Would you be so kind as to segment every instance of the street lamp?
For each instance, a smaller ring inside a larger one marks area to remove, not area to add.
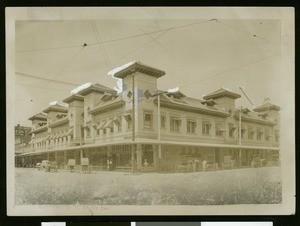
[[[160,95],[170,93],[174,93],[179,92],[179,87],[174,87],[176,88],[169,89],[166,91],[158,91],[155,93],[150,93],[148,90],[144,92],[145,97],[148,99],[148,98],[157,96],[157,103],[158,105],[157,114],[158,120],[157,118],[157,123],[158,141],[158,150],[159,164],[159,168],[160,170],[162,154],[161,151],[161,133],[160,129],[161,123],[160,103]]]
[[[242,111],[242,107],[241,105],[239,112],[239,163],[241,168],[242,163],[242,159],[241,146],[241,130],[242,132],[241,125],[241,121]]]

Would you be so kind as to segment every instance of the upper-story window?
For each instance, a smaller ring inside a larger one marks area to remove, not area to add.
[[[86,136],[87,138],[91,137],[91,131],[89,126],[87,126],[85,127],[86,131]]]
[[[37,124],[41,127],[47,124],[46,122],[40,122]]]
[[[254,138],[255,130],[254,131],[253,127],[248,127],[248,139],[251,140]]]
[[[132,129],[132,118],[130,114],[129,113],[125,115],[124,116],[124,117],[126,121],[127,125],[126,126],[127,129]]]
[[[114,133],[114,126],[111,126],[110,129],[110,133]]]
[[[166,116],[165,115],[161,115],[161,128],[166,128]]]
[[[91,108],[89,105],[87,108],[87,116],[90,117],[89,110],[90,112]]]
[[[122,131],[122,128],[121,117],[118,117],[113,120],[116,126],[117,126],[117,130],[118,132]]]
[[[241,131],[241,138],[244,139],[245,138],[246,128],[243,128],[242,126]]]
[[[196,121],[192,120],[189,120],[188,118],[187,123],[187,133],[195,133],[196,131]]]
[[[235,136],[236,127],[235,127],[233,123],[229,123],[228,125],[229,131],[229,136],[230,138],[234,138]]]
[[[149,112],[144,112],[144,119],[143,117],[144,128],[152,128],[152,114]]]
[[[257,134],[257,140],[262,140],[264,132],[263,131],[261,128],[258,128],[257,131],[256,136]]]
[[[202,124],[202,134],[205,135],[210,135],[211,127],[211,123],[207,121],[203,121]]]
[[[170,120],[170,129],[171,131],[180,132],[180,129],[181,121],[179,117],[171,117]]]
[[[226,131],[223,127],[222,123],[216,123],[216,128],[215,133],[217,137],[222,137],[225,131]]]
[[[114,132],[114,123],[113,119],[108,119],[104,125],[103,126],[103,134],[109,133],[108,132],[109,130],[111,134],[112,133]]]
[[[73,117],[74,118],[72,113],[71,112],[69,116],[71,123],[73,121]]]
[[[270,140],[270,129],[269,128],[265,128],[265,140],[268,141]]]
[[[278,142],[279,142],[280,137],[279,132],[279,130],[275,130],[275,141]]]

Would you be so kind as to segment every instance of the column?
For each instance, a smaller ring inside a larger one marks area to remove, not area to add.
[[[21,158],[22,162],[22,167],[26,166],[25,165],[25,157],[23,157]]]
[[[32,156],[29,156],[29,167],[32,167]]]
[[[111,171],[112,169],[112,163],[111,165],[112,158],[110,150],[110,146],[108,146],[107,149],[107,170]]]
[[[63,162],[65,168],[67,164],[67,151],[64,151],[64,157]]]
[[[47,155],[47,159],[49,162],[50,158],[50,153],[48,151]]]
[[[158,145],[153,145],[152,146],[153,154],[153,158],[154,168],[157,169],[158,169]],[[157,148],[155,147],[157,146]]]
[[[143,162],[142,157],[142,148],[141,144],[137,144],[137,161],[136,159],[137,163],[137,170],[140,171],[142,167]]]
[[[134,173],[135,171],[136,166],[135,155],[135,144],[132,144],[131,147],[131,172]]]

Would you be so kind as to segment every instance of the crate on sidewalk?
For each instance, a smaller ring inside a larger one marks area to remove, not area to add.
[[[67,166],[67,170],[71,171],[69,172],[74,172],[75,171],[76,161],[75,159],[69,159],[68,162]]]
[[[91,167],[89,163],[89,158],[81,158],[81,171],[84,173],[90,173],[91,171]]]

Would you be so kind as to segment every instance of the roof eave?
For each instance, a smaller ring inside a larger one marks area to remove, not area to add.
[[[241,95],[233,93],[221,93],[217,94],[207,95],[202,98],[205,100],[206,100],[222,97],[229,97],[235,99],[237,99],[241,97]]]
[[[83,90],[82,90],[79,92],[78,93],[79,95],[84,96],[85,96],[93,92],[100,93],[109,93],[114,94],[118,93],[114,90],[104,89],[100,89],[93,86],[87,88]]]
[[[46,124],[45,126],[43,126],[31,131],[33,133],[42,132],[40,131],[48,130],[46,129],[48,128]]]
[[[119,100],[119,101],[109,104],[101,106],[98,107],[89,111],[88,113],[93,115],[101,112],[109,108],[117,108],[122,106],[126,103],[125,102],[124,100]]]
[[[242,118],[241,116],[242,121],[251,122],[258,123],[266,125],[271,125],[273,126],[277,124],[275,122],[262,119],[255,118],[249,117],[247,117],[243,115]],[[236,115],[233,117],[237,119],[240,117]]]
[[[145,73],[145,74],[158,78],[164,76],[166,73],[164,71],[154,68],[144,65],[142,65],[137,62],[133,64],[126,68],[121,71],[115,73],[114,76],[115,78],[119,78],[122,79],[129,75],[133,74],[137,72]]]
[[[68,111],[67,107],[66,109],[60,108],[56,108],[53,106],[51,106],[42,111],[45,113],[48,113],[52,111],[57,112],[67,113]]]
[[[77,101],[75,100],[79,101],[83,101],[84,99],[84,97],[79,95],[74,95],[70,96],[64,99],[63,102],[65,103],[69,103],[73,101]]]
[[[31,121],[35,119],[39,119],[42,120],[47,121],[47,117],[43,118],[45,117],[31,116],[33,117],[28,118],[28,120],[32,120]]]
[[[93,92],[104,93],[104,91],[102,90],[97,89],[99,90],[94,89],[96,88],[90,87],[89,88],[82,90],[79,92],[77,93],[83,96],[85,96]]]
[[[188,111],[199,112],[203,114],[206,114],[219,116],[223,117],[227,117],[231,114],[224,112],[216,111],[209,109],[204,109],[196,107],[188,106],[176,103],[164,101],[160,101],[161,105],[168,107],[174,107],[180,109],[186,110]],[[155,104],[157,104],[157,101],[154,101]]]
[[[69,120],[66,116],[66,118],[56,121],[48,125],[50,126],[47,127],[51,128],[59,126],[65,124],[69,123]]]
[[[253,111],[258,112],[264,111],[267,110],[274,110],[279,111],[280,109],[280,107],[273,105],[275,106],[263,107],[258,107],[254,109],[253,110]]]

